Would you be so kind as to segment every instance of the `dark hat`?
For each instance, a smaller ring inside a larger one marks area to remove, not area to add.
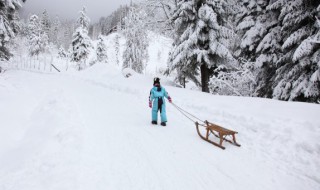
[[[154,86],[156,84],[160,84],[160,78],[156,77],[155,79],[154,77],[154,84],[153,82]]]

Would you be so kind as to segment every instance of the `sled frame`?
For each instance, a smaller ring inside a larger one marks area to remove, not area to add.
[[[236,142],[236,139],[235,134],[238,134],[238,132],[224,128],[218,125],[205,121],[205,125],[200,125],[198,122],[194,123],[196,124],[197,131],[199,136],[204,140],[224,150],[226,148],[221,144],[225,141],[226,141],[236,146],[240,147],[241,145]],[[209,138],[211,134],[220,139],[219,143],[217,143],[209,139]],[[200,126],[202,126],[206,128],[206,134],[205,136],[201,134],[199,127]],[[225,139],[229,136],[233,137],[232,138],[232,140]]]

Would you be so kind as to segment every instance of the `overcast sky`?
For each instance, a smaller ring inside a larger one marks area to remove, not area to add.
[[[31,14],[37,14],[41,13],[46,9],[51,17],[58,15],[62,19],[66,18],[71,19],[75,19],[78,17],[79,13],[83,6],[86,6],[88,15],[92,21],[98,21],[100,17],[109,15],[121,5],[128,4],[130,3],[130,0],[28,0],[24,5],[23,3],[23,8],[21,11],[21,17],[24,18]]]

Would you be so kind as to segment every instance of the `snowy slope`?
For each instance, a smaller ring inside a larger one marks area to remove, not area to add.
[[[146,62],[145,74],[156,74],[163,73],[163,72],[167,67],[167,63],[169,52],[171,48],[173,41],[173,40],[160,35],[149,31],[148,34],[149,45],[148,48],[148,53],[149,57],[147,63]],[[122,68],[123,59],[122,59],[125,48],[126,39],[125,38],[122,34],[117,33],[113,33],[105,37],[105,41],[107,48],[108,59],[108,63],[112,65],[119,66],[117,67]],[[116,65],[116,54],[115,49],[116,43],[116,39],[117,35],[119,38],[119,43],[120,47],[119,49],[120,51],[118,57],[119,61],[119,65]]]
[[[10,70],[0,76],[0,190],[58,190],[79,189],[83,190],[116,189],[185,189],[264,190],[284,189],[297,190],[303,189],[314,190],[320,189],[320,141],[320,106],[312,104],[283,102],[265,99],[216,96],[173,87],[170,82],[163,79],[163,83],[175,103],[200,117],[238,131],[238,142],[243,146],[239,148],[226,143],[226,150],[219,149],[208,143],[201,140],[197,134],[194,125],[170,105],[168,105],[168,127],[150,126],[150,111],[147,100],[153,77],[136,75],[128,79],[124,78],[119,68],[104,64],[97,64],[83,72],[75,73],[49,74]]]
[[[55,72],[54,68],[49,65],[51,64],[55,65],[61,72],[72,71],[77,71],[78,69],[77,63],[70,61],[70,58],[59,58],[58,53],[58,49],[52,47],[48,53],[41,54],[37,57],[30,57],[28,52],[25,50],[28,48],[22,45],[18,46],[14,54],[15,56],[11,59],[11,63],[0,63],[6,67],[35,72]],[[169,54],[173,41],[172,39],[163,36],[150,31],[148,33],[148,39],[149,43],[148,50],[148,55],[149,57],[147,61],[146,66],[144,73],[147,75],[154,75],[161,76],[167,67],[167,62]],[[122,69],[123,61],[123,53],[125,50],[126,40],[124,35],[120,33],[112,33],[107,36],[103,36],[106,45],[107,51],[107,63],[119,69]],[[96,48],[98,41],[92,41],[93,47],[89,49],[90,52],[86,62],[87,62],[87,67],[97,62]],[[117,36],[119,40],[119,52],[117,56],[116,52],[116,40]],[[117,58],[119,61],[117,64]],[[11,66],[6,66],[8,64]]]

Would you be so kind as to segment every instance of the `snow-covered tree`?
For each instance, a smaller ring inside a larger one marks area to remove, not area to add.
[[[120,60],[119,62],[120,45],[120,38],[118,34],[116,34],[115,39],[115,46],[116,60],[117,65],[119,65]]]
[[[125,50],[123,56],[124,61],[123,65],[123,69],[128,68],[130,68],[139,73],[143,73],[144,68],[148,58],[148,53],[147,49],[148,45],[148,39],[147,34],[145,29],[145,25],[143,21],[143,17],[145,16],[145,13],[141,10],[134,7],[131,7],[127,16],[125,19],[125,28],[124,32],[126,39],[126,45]]]
[[[50,36],[51,42],[52,42],[56,45],[58,45],[58,48],[61,44],[61,39],[59,39],[59,32],[61,29],[61,23],[59,18],[57,14],[52,23],[51,29],[51,32]]]
[[[89,30],[90,23],[90,19],[87,15],[86,7],[83,7],[81,11],[80,12],[80,16],[77,21],[77,25],[78,23],[77,27],[80,27],[86,29],[88,32]]]
[[[42,25],[41,25],[39,17],[36,15],[32,15],[29,20],[28,27],[28,36],[29,52],[31,56],[38,56],[40,53],[45,51],[48,44],[48,37],[46,33],[42,30]]]
[[[97,59],[99,62],[107,62],[107,50],[104,39],[103,38],[101,34],[98,38],[97,51],[96,49]]]
[[[58,57],[60,58],[64,58],[68,57],[68,52],[66,52],[66,51],[61,45],[58,52]]]
[[[61,30],[59,30],[58,39],[61,40],[61,44],[63,45],[65,49],[68,49],[72,41],[73,37],[73,31],[75,26],[73,22],[66,20],[61,23]]]
[[[148,16],[146,17],[146,21],[148,24],[148,29],[155,32],[160,33],[169,37],[173,37],[174,35],[174,29],[172,24],[170,21],[173,15],[174,11],[177,7],[178,1],[176,0],[145,0],[139,5],[144,7]]]
[[[279,36],[283,41],[281,48],[283,52],[283,56],[277,61],[277,72],[274,81],[274,88],[273,97],[278,99],[316,102],[320,100],[320,45],[313,42],[320,39],[319,30],[319,26],[317,26],[317,17],[319,13],[319,7],[320,1],[298,0],[278,0],[268,6],[268,10],[276,10],[280,11],[278,18],[279,27],[276,27],[278,31],[275,35]],[[273,40],[267,43],[272,43],[274,46]]]
[[[196,76],[201,71],[201,81],[202,91],[209,92],[209,80],[213,73],[214,69],[221,65],[228,65],[233,58],[231,53],[228,48],[228,39],[233,38],[235,35],[233,31],[227,27],[228,22],[224,19],[226,15],[228,7],[227,1],[213,0],[184,0],[178,2],[178,6],[174,13],[172,20],[174,24],[176,32],[175,45],[171,53],[169,61],[169,69],[172,71],[177,70],[178,74],[178,78],[188,78],[192,80],[197,84],[201,83]]]
[[[107,35],[116,30],[119,32],[120,31],[123,29],[124,29],[124,19],[127,15],[129,11],[129,6],[127,5],[122,6],[121,4],[121,6],[107,17],[104,17],[100,18],[99,22],[99,26],[101,31],[101,34],[106,35]]]
[[[85,67],[85,63],[87,59],[90,52],[90,50],[92,47],[91,39],[89,38],[87,30],[81,27],[77,28],[73,35],[72,48],[71,60],[75,62],[77,62],[79,71]]]
[[[235,20],[237,25],[236,30],[240,40],[238,51],[236,52],[236,56],[254,63],[255,77],[257,82],[254,94],[255,96],[266,97],[272,97],[272,80],[275,74],[277,60],[280,58],[281,54],[280,42],[281,38],[279,34],[279,29],[277,19],[278,11],[268,11],[267,7],[269,4],[269,0],[248,0],[246,1],[240,1],[239,5],[239,10]]]
[[[90,50],[92,47],[92,42],[89,36],[88,35],[89,18],[86,16],[85,12],[85,8],[82,8],[84,9],[80,12],[80,16],[78,20],[78,27],[74,33],[73,34],[72,47],[71,60],[75,62],[77,62],[78,70],[80,70],[84,68],[86,64],[86,61],[90,52]]]
[[[21,4],[19,0],[0,0],[0,59],[4,59],[8,60],[12,55],[9,50],[7,46],[10,41],[14,38],[16,33],[17,33],[19,28],[18,21],[19,19],[17,10],[21,7]],[[24,3],[27,0],[23,0]]]
[[[41,16],[40,20],[42,29],[47,35],[48,37],[50,34],[51,23],[47,10],[44,10],[44,11]]]

